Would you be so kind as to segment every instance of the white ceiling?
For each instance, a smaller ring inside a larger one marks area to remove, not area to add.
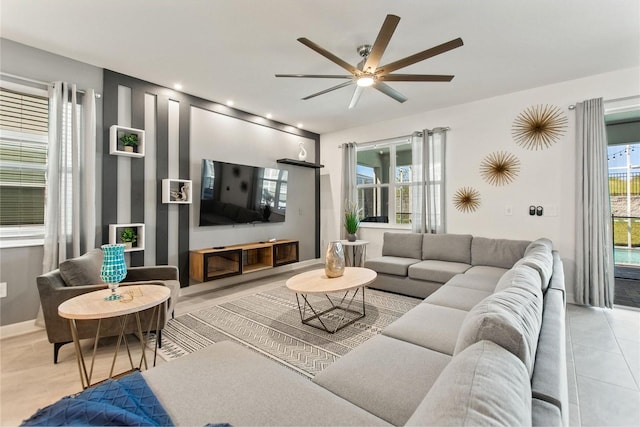
[[[100,0],[0,0],[0,33],[2,37],[169,87],[182,82],[184,92],[221,103],[233,98],[235,107],[261,116],[271,111],[275,120],[291,124],[303,123],[304,129],[324,133],[558,82],[640,65],[640,1],[636,0],[483,0],[267,0]],[[274,78],[275,73],[344,74],[339,67],[295,40],[304,36],[354,65],[360,60],[355,47],[373,42],[387,13],[402,17],[380,64],[388,63],[461,36],[465,46],[398,71],[403,73],[456,74],[452,83],[388,83],[409,98],[403,105],[373,89],[367,89],[354,110],[347,109],[354,88],[344,88],[303,102],[303,97],[338,84],[345,80]]]

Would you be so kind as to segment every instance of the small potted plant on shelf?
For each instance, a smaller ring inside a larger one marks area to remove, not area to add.
[[[345,206],[345,212],[344,223],[347,234],[347,241],[353,242],[357,240],[357,236],[356,234],[359,227],[360,219],[361,214],[363,210],[362,208],[358,208],[358,204],[353,202],[347,201]]]
[[[129,152],[134,152],[135,147],[138,145],[138,135],[133,133],[125,133],[124,135],[120,137],[120,141],[123,145],[124,149],[124,151]]]
[[[130,249],[134,246],[133,245],[137,240],[137,236],[136,232],[133,228],[130,227],[124,228],[120,234],[120,237],[122,241],[125,245],[125,249]]]

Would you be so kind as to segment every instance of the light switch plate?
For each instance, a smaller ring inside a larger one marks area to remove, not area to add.
[[[8,297],[7,296],[7,282],[1,282],[0,285],[0,298]]]

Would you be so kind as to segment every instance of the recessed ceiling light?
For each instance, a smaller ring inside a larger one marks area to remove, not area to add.
[[[266,116],[267,119],[272,119],[272,117],[273,117],[271,113],[267,113]]]
[[[234,101],[232,100],[227,100],[226,103],[226,105],[231,107],[232,106],[234,105]]]
[[[182,90],[183,88],[182,84],[178,83],[175,83],[174,85],[174,89],[178,90]]]

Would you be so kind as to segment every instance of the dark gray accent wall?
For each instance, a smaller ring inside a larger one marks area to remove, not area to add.
[[[156,265],[169,264],[173,249],[177,251],[181,285],[186,287],[189,283],[190,212],[194,205],[167,205],[161,203],[161,181],[165,178],[194,179],[195,174],[190,170],[191,164],[190,116],[193,107],[202,109],[246,122],[256,126],[264,126],[272,129],[312,140],[315,144],[315,158],[319,160],[320,146],[320,135],[285,124],[270,120],[214,102],[199,98],[108,70],[104,70],[104,140],[103,161],[105,166],[102,173],[103,191],[102,215],[103,219],[103,242],[108,241],[108,225],[117,223],[118,212],[117,199],[117,180],[127,178],[131,180],[131,223],[144,222],[145,210],[151,209],[155,211],[156,220],[155,235],[155,248],[145,247],[145,250],[155,250]],[[118,112],[118,86],[131,88],[131,109],[132,127],[143,129],[145,114],[156,114],[156,140],[144,142],[156,144],[156,159],[131,159],[131,171],[119,171],[117,165],[117,157],[109,154],[109,126],[117,124]],[[169,119],[169,102],[177,102],[179,106],[179,126],[178,135],[179,153],[178,164],[179,176],[169,176],[170,162],[168,155],[170,150]],[[155,162],[158,189],[157,202],[154,207],[144,203],[144,167],[147,162]],[[315,246],[316,258],[320,256],[320,190],[320,173],[315,170]],[[177,248],[169,248],[170,240],[170,227],[177,226],[170,222],[169,209],[177,208],[177,223],[178,235]],[[144,94],[150,94],[156,97],[156,112],[145,112]],[[130,265],[135,266],[144,264],[144,254],[140,251],[131,253]],[[194,198],[199,197],[194,190]]]

